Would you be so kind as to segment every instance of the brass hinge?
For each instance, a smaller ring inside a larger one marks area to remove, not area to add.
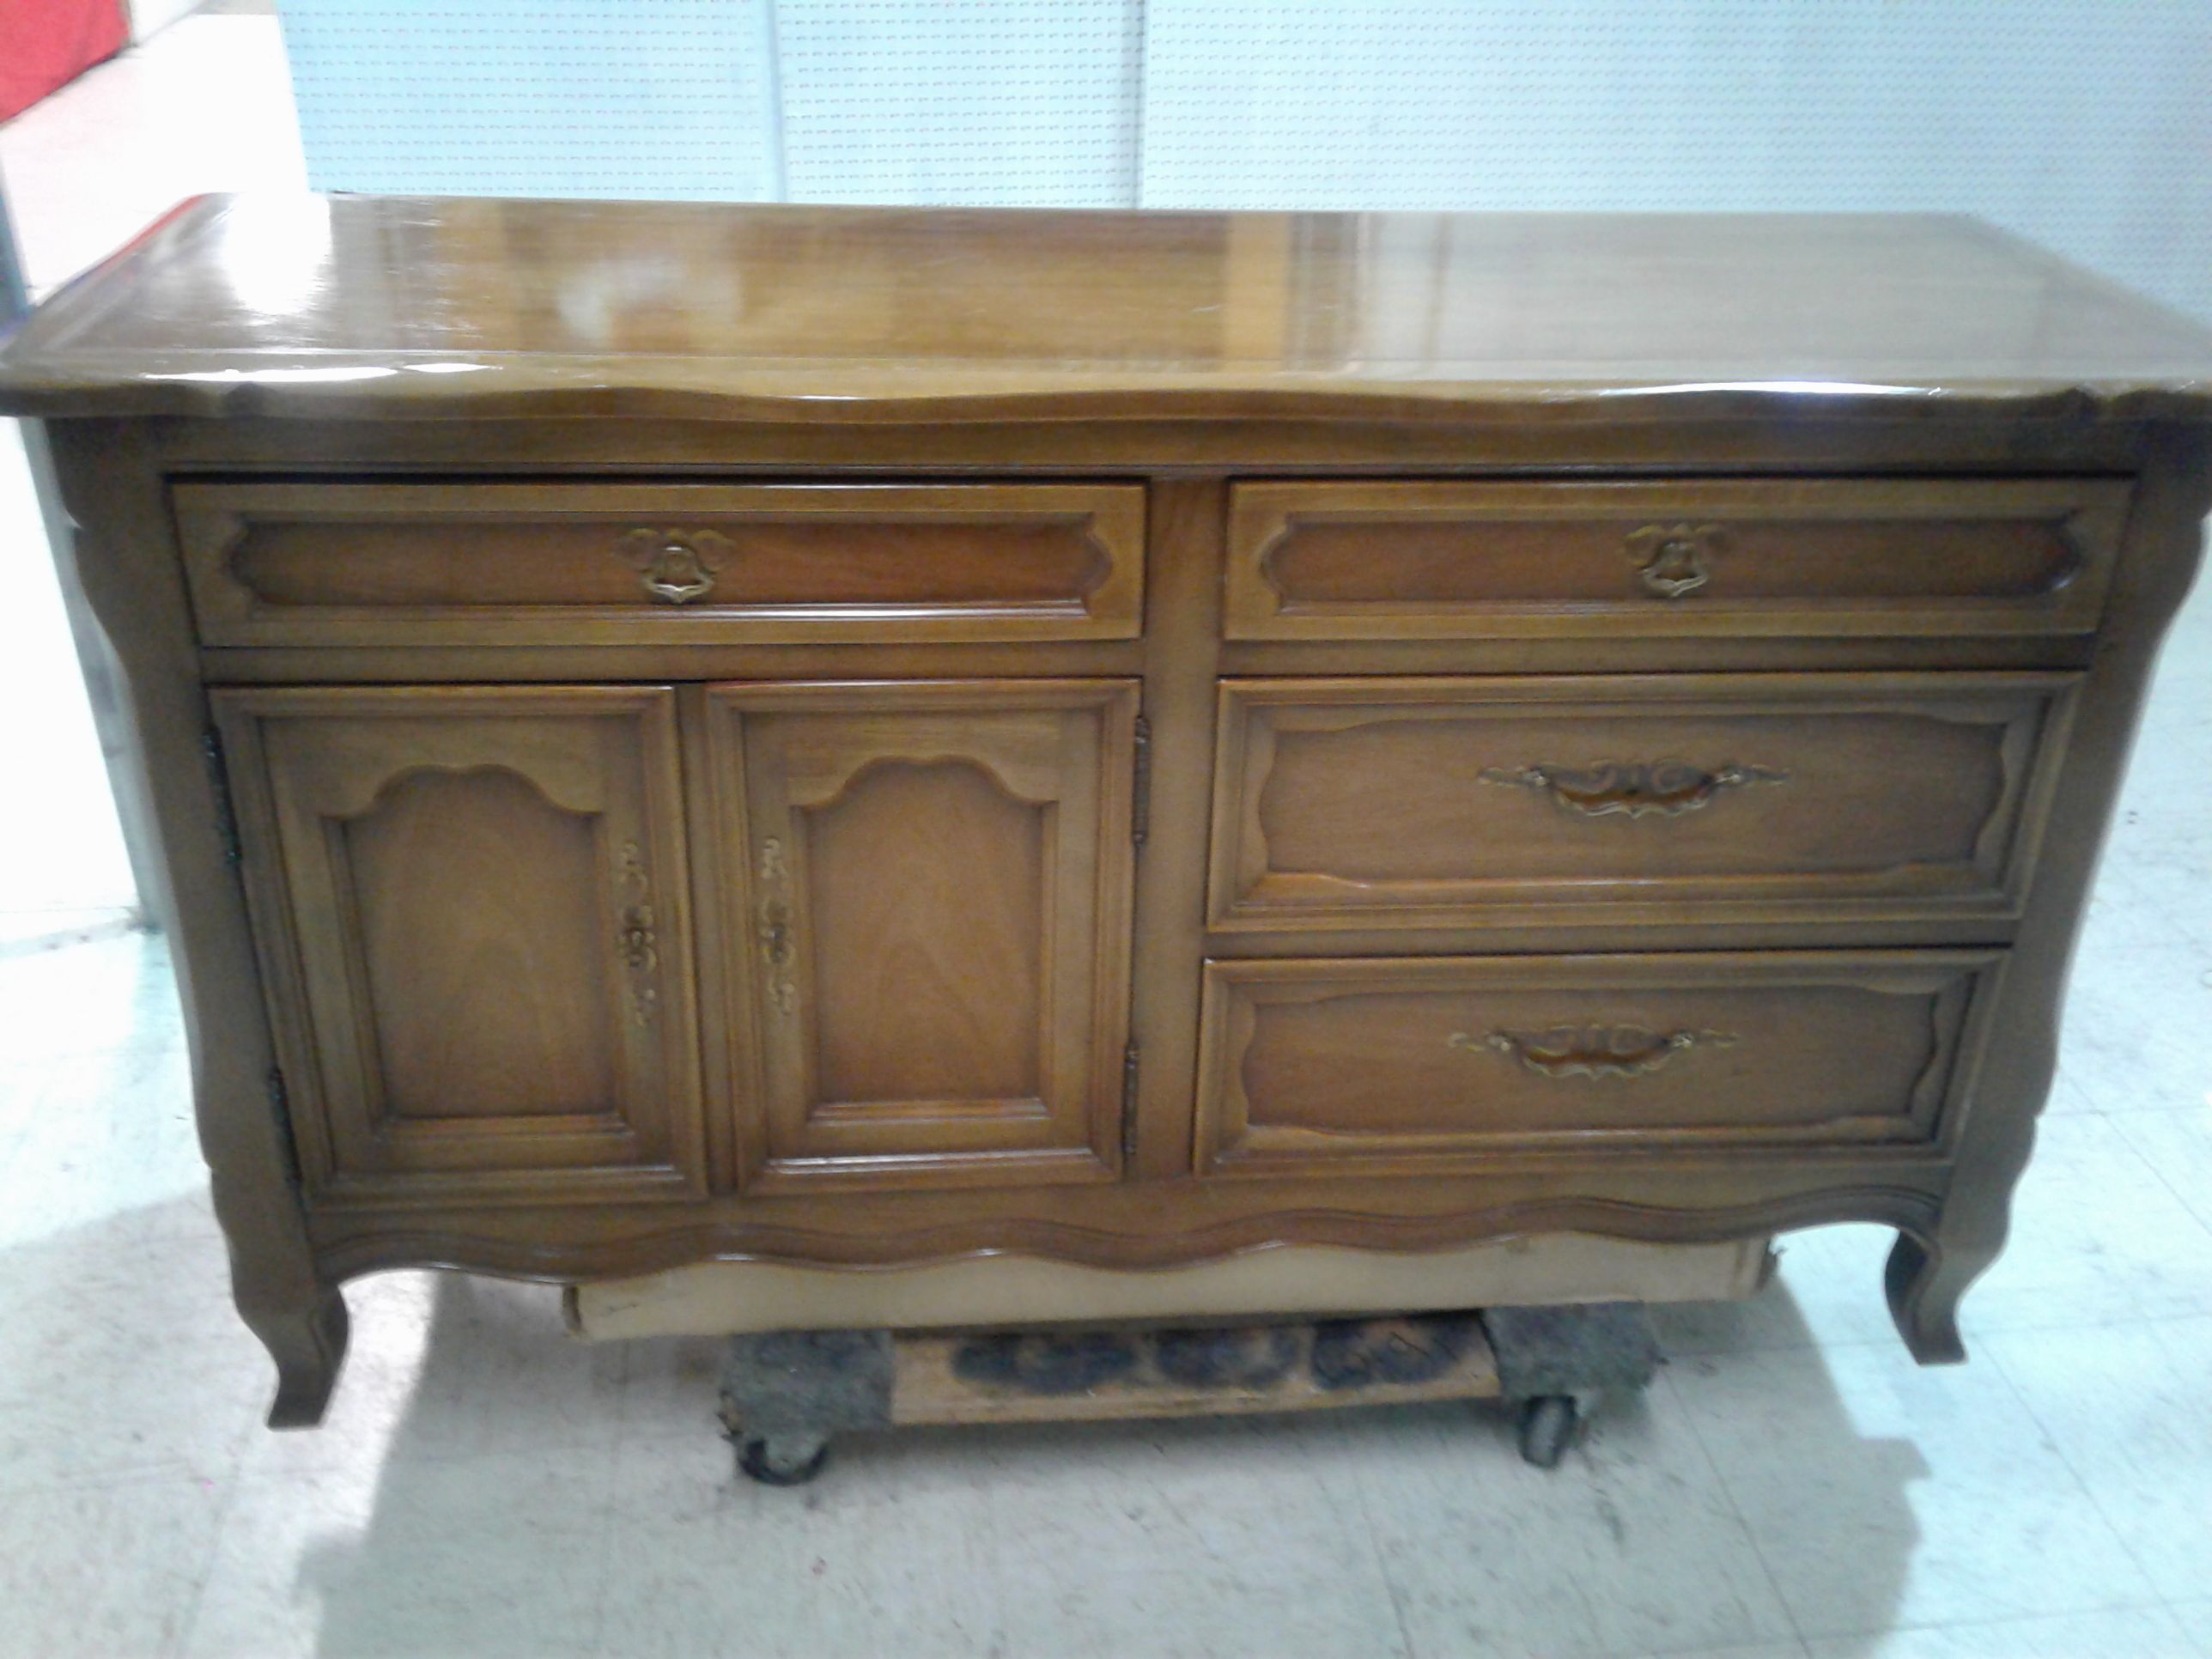
[[[1146,842],[1148,833],[1152,779],[1151,727],[1148,718],[1141,714],[1135,717],[1133,742],[1134,763],[1132,808],[1133,841],[1140,847]]]
[[[289,1092],[282,1069],[272,1064],[267,1073],[267,1094],[277,1136],[286,1182],[296,1193],[302,1185],[301,1168],[289,1108]]]
[[[1134,1157],[1137,1137],[1137,1115],[1140,1056],[1139,1046],[1133,1042],[1125,1048],[1122,1085],[1121,1112],[1122,1116],[1121,1152],[1125,1164]]]
[[[215,801],[215,826],[226,864],[234,869],[242,866],[243,854],[221,733],[217,728],[210,725],[204,732],[202,746]]]

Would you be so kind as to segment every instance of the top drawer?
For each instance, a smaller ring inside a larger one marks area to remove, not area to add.
[[[1232,495],[1225,631],[1234,640],[1611,636],[2085,634],[2095,630],[2116,556],[2129,489],[2123,480],[2069,478],[2008,481],[1823,480],[1551,483],[1246,483]]]
[[[1140,485],[830,485],[548,484],[178,484],[173,500],[200,635],[212,646],[562,645],[1108,639],[1136,637],[1141,625],[1144,498]]]

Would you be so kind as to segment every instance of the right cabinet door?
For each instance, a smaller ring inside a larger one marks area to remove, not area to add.
[[[1136,684],[1085,680],[726,685],[706,690],[703,900],[718,931],[720,1030],[708,1063],[742,1187],[844,1182],[906,1187],[1109,1177],[1118,1170],[1129,947]]]

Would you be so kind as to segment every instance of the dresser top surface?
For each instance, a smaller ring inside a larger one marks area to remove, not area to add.
[[[52,415],[246,414],[298,416],[623,416],[797,420],[1164,416],[1640,419],[1775,413],[2075,415],[2212,420],[2212,331],[1974,220],[1935,216],[1180,213],[847,208],[271,195],[196,198],[49,301],[0,355],[0,410]]]

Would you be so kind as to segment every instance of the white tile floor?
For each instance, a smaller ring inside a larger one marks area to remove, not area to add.
[[[1735,1655],[1739,1659],[1987,1659],[2118,1655],[2212,1659],[2212,588],[2194,601],[2167,655],[2076,975],[2061,1081],[2005,1259],[1968,1300],[1969,1367],[1917,1370],[1890,1334],[1880,1299],[1881,1234],[1839,1228],[1793,1240],[1778,1283],[1754,1304],[1668,1315],[1673,1364],[1645,1401],[1614,1410],[1556,1474],[1524,1468],[1498,1416],[1463,1408],[1179,1425],[916,1432],[848,1442],[821,1485],[790,1494],[738,1483],[711,1430],[713,1351],[703,1344],[575,1345],[544,1290],[396,1273],[355,1285],[353,1355],[326,1426],[283,1437],[260,1430],[264,1360],[232,1316],[191,1126],[180,1031],[163,945],[136,938],[0,961],[0,1656],[628,1655],[961,1656]],[[191,145],[146,110],[213,112],[211,151],[154,163],[204,188],[262,131],[283,173],[267,19],[224,16],[180,24],[70,107],[0,131],[11,182],[37,174],[26,219],[66,228],[42,258],[48,281],[106,245],[72,222],[62,173],[135,164],[118,131]],[[94,97],[147,106],[102,120]],[[200,88],[188,100],[149,62]]]
[[[2064,1087],[2023,1192],[2014,1246],[1968,1304],[1969,1366],[1917,1370],[1886,1327],[1875,1229],[1832,1229],[1790,1242],[1778,1284],[1753,1304],[1664,1315],[1673,1363],[1646,1401],[1616,1405],[1556,1474],[1522,1466],[1501,1416],[1468,1407],[1165,1425],[918,1431],[848,1441],[818,1486],[778,1494],[738,1481],[713,1431],[710,1344],[577,1345],[544,1289],[395,1273],[356,1285],[354,1350],[329,1423],[312,1435],[265,1433],[262,1356],[232,1317],[189,1119],[185,1066],[163,945],[136,938],[0,963],[0,1655],[1018,1655],[1675,1654],[1926,1656],[2212,1654],[2212,1065],[2159,1052],[2155,1032],[2204,1026],[2212,955],[2198,927],[2140,898],[2169,813],[2136,812],[2122,833],[2081,964]],[[2204,791],[2190,755],[2205,734],[2188,689],[2212,658],[2212,589],[2187,617],[2129,793],[2131,805]],[[2172,974],[2142,976],[2133,939],[2164,928]]]

